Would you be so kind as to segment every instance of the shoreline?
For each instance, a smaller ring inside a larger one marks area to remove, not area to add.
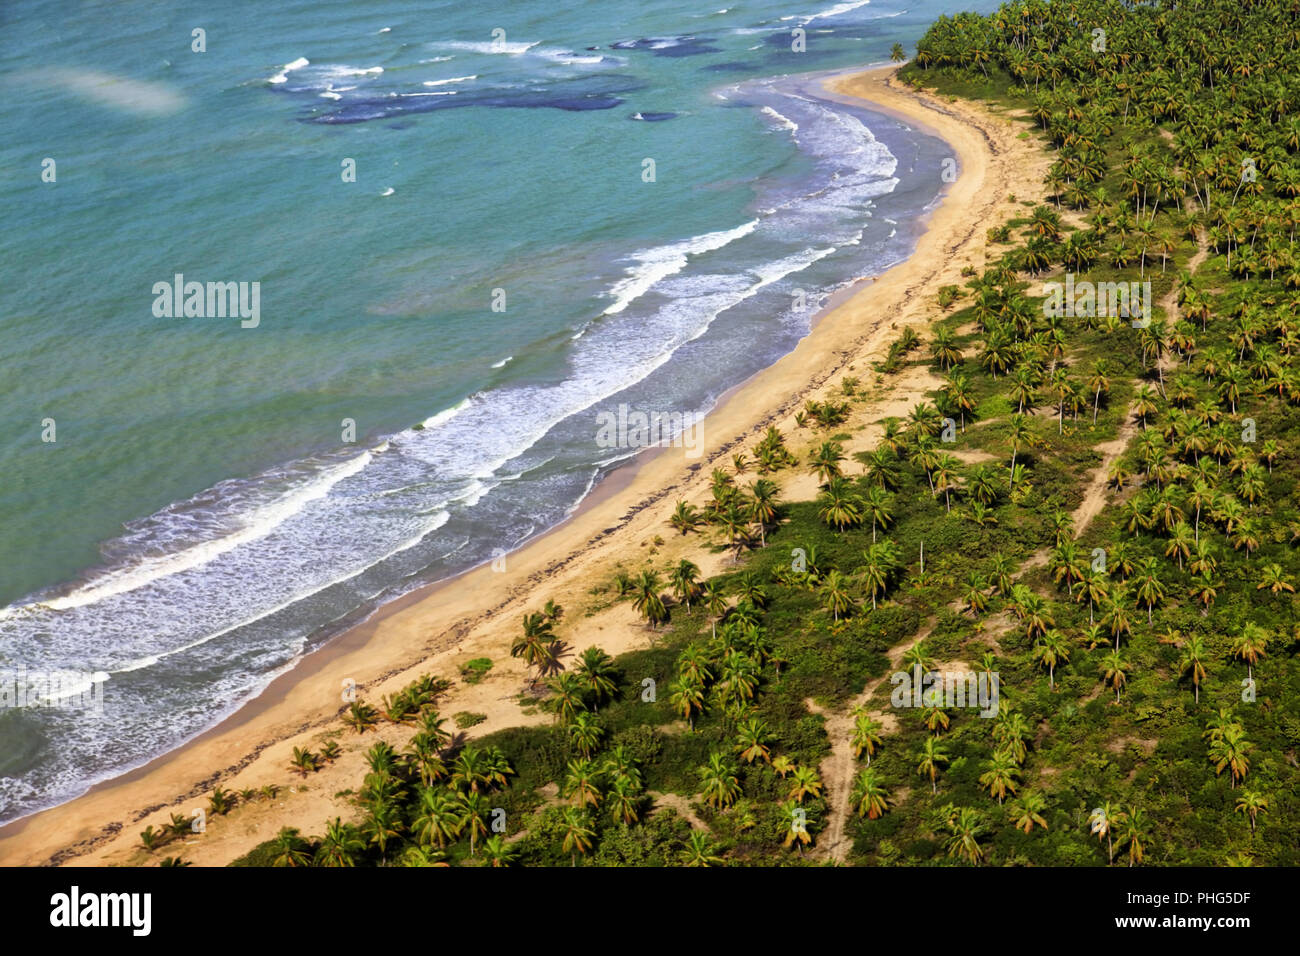
[[[1030,180],[1025,160],[1043,155],[1019,124],[968,103],[948,105],[893,81],[894,67],[810,77],[832,99],[880,112],[939,137],[953,148],[960,172],[925,218],[910,255],[878,276],[860,278],[834,296],[793,351],[724,393],[703,423],[706,454],[693,460],[671,447],[640,455],[606,475],[566,519],[507,555],[503,572],[484,564],[395,599],[299,661],[240,709],[184,745],[71,800],[0,827],[0,864],[97,864],[130,862],[137,831],[201,804],[214,783],[236,790],[276,783],[285,791],[276,801],[242,804],[230,817],[213,819],[208,833],[175,849],[197,864],[223,864],[290,824],[314,833],[328,817],[351,812],[346,800],[326,794],[355,785],[363,763],[356,741],[373,742],[374,737],[343,736],[344,756],[303,785],[293,786],[286,763],[293,746],[309,746],[322,730],[338,729],[342,682],[353,678],[366,701],[391,692],[424,671],[454,679],[464,659],[489,655],[495,666],[480,685],[455,684],[443,709],[488,713],[472,735],[549,719],[523,713],[514,699],[524,668],[507,654],[518,616],[553,597],[570,610],[558,632],[574,651],[597,642],[613,655],[643,644],[646,638],[624,603],[579,618],[593,584],[607,581],[615,565],[643,561],[655,536],[672,537],[665,549],[687,542],[664,523],[678,497],[697,502],[707,491],[709,471],[773,424],[794,438],[789,420],[806,399],[817,397],[848,370],[880,357],[903,324],[922,325],[939,285],[955,282],[963,264],[979,267],[985,229],[1006,219],[1008,189]],[[706,575],[716,572],[723,556],[691,554]],[[797,501],[798,474],[781,472],[785,499]],[[380,739],[400,740],[405,729],[383,725]],[[909,391],[904,408],[921,396]]]

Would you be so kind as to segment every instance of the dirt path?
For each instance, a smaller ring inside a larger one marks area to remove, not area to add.
[[[826,716],[826,731],[831,742],[831,752],[823,761],[820,768],[828,810],[827,825],[820,836],[815,852],[835,861],[844,861],[850,846],[845,831],[851,808],[852,784],[857,771],[857,762],[852,749],[852,735],[855,722],[853,712],[868,701],[898,666],[904,654],[931,634],[936,621],[931,620],[907,642],[896,646],[889,651],[890,669],[886,674],[868,683],[862,692],[844,707],[834,712],[828,712],[810,700],[805,702],[810,712]],[[895,729],[896,721],[891,727],[886,719],[885,733]]]
[[[699,817],[690,805],[687,799],[675,793],[662,793],[649,790],[648,794],[654,800],[655,812],[670,808],[676,811],[679,816],[688,821],[693,828],[709,833],[709,828]]]

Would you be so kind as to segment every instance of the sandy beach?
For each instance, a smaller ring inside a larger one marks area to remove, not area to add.
[[[242,804],[227,816],[209,819],[206,832],[167,848],[196,865],[223,865],[288,826],[319,834],[326,820],[355,813],[344,792],[358,786],[364,772],[363,753],[377,735],[338,734],[342,757],[305,780],[291,773],[288,760],[295,746],[319,748],[325,734],[346,730],[340,720],[344,682],[355,681],[362,699],[375,702],[424,672],[456,681],[439,708],[446,716],[463,710],[487,716],[467,737],[552,719],[534,707],[526,714],[518,702],[525,668],[508,654],[521,615],[553,599],[566,609],[556,633],[573,654],[594,645],[613,655],[648,644],[650,636],[627,603],[591,593],[620,567],[630,572],[691,557],[708,577],[731,560],[705,551],[698,536],[679,536],[666,521],[678,500],[704,503],[713,467],[730,467],[732,454],[749,449],[770,425],[784,432],[790,449],[801,455],[815,436],[795,426],[794,415],[806,401],[828,395],[846,373],[862,379],[870,399],[852,407],[850,454],[874,444],[876,420],[906,413],[938,380],[919,367],[877,384],[871,365],[906,326],[923,329],[939,311],[935,296],[942,285],[963,283],[962,269],[985,265],[987,229],[1025,211],[1018,199],[1034,198],[1049,160],[1024,123],[998,112],[917,93],[894,80],[894,66],[830,78],[825,88],[937,135],[949,144],[960,169],[908,259],[879,276],[865,278],[826,312],[795,350],[730,393],[703,424],[704,455],[688,459],[680,447],[657,450],[605,480],[569,520],[494,566],[480,568],[387,605],[372,618],[313,653],[238,713],[180,749],[69,802],[0,829],[0,865],[131,865],[157,862],[138,848],[138,832],[205,805],[214,784],[236,791],[278,785],[276,798]],[[810,499],[817,481],[799,467],[775,475],[785,500]],[[494,665],[485,680],[471,686],[458,679],[463,663],[486,656]],[[412,730],[384,723],[377,736],[400,746]]]

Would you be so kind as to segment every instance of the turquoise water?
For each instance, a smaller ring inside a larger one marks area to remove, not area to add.
[[[943,144],[878,115],[825,102],[804,74],[883,61],[896,40],[910,48],[931,18],[968,4],[812,1],[800,13],[775,2],[502,3],[238,4],[17,2],[0,6],[0,168],[0,368],[0,668],[68,669],[103,674],[103,709],[0,709],[0,821],[49,805],[183,742],[237,707],[312,647],[389,598],[507,551],[562,519],[607,471],[635,452],[597,447],[595,415],[623,404],[648,410],[707,411],[722,392],[789,350],[807,330],[815,306],[852,277],[877,271],[908,254],[918,213],[937,199]],[[154,283],[186,280],[260,283],[260,321],[154,315]],[[807,52],[790,51],[793,27],[807,31]],[[191,51],[193,29],[206,30],[206,52]],[[44,159],[55,160],[56,182],[41,181]],[[791,309],[798,289],[811,308]]]

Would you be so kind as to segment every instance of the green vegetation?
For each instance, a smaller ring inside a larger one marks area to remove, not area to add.
[[[909,82],[1016,111],[1053,156],[1046,197],[988,233],[999,257],[940,294],[927,335],[902,329],[879,372],[926,364],[943,383],[904,418],[888,420],[869,451],[846,452],[864,393],[856,377],[840,382],[841,399],[806,403],[792,436],[775,429],[714,473],[704,506],[680,502],[670,522],[680,540],[725,555],[724,572],[707,580],[687,557],[594,584],[600,600],[628,602],[644,620],[648,647],[612,658],[596,647],[565,660],[556,606],[525,615],[511,654],[522,659],[554,723],[499,731],[468,743],[443,732],[430,695],[404,694],[382,703],[388,721],[424,723],[404,751],[374,744],[354,824],[335,819],[311,839],[288,829],[238,862],[243,865],[778,865],[840,860],[861,865],[1295,865],[1300,862],[1300,811],[1294,786],[1300,738],[1300,651],[1295,604],[1300,568],[1300,261],[1294,242],[1300,203],[1300,37],[1292,4],[1049,2],[1022,0],[988,16],[940,17],[901,74]],[[891,673],[968,672],[999,680],[997,716],[932,700],[914,709],[891,702]],[[1151,300],[1122,308],[1055,309],[1043,283],[1066,281],[1151,283]],[[795,470],[816,476],[817,501],[782,503],[773,476]],[[355,702],[344,719],[361,735],[382,712]],[[849,780],[821,779],[834,748],[853,762]]]

